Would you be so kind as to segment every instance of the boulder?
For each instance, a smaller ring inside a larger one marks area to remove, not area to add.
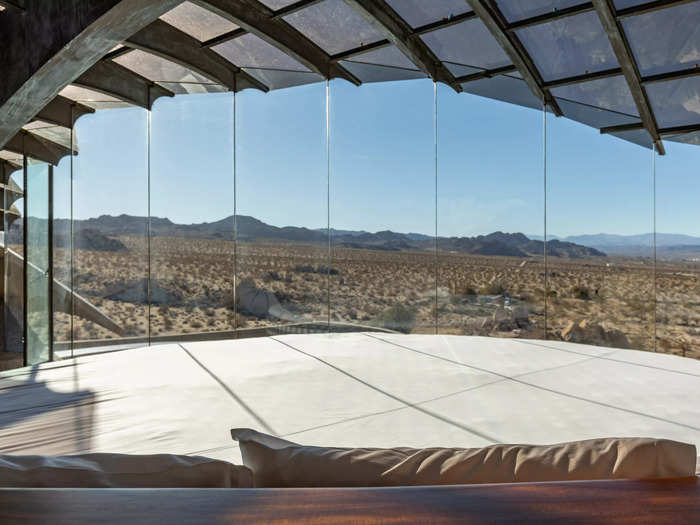
[[[616,329],[607,330],[601,325],[585,319],[580,321],[570,321],[566,327],[560,334],[562,340],[569,342],[619,348],[631,348],[630,343],[626,336],[620,331]]]

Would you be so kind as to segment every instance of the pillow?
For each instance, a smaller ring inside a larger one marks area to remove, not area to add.
[[[304,446],[248,429],[234,429],[231,434],[240,444],[244,464],[252,470],[255,487],[327,487],[431,485],[555,481],[631,478],[682,477],[695,475],[696,446],[668,440],[644,438],[606,438],[550,445],[510,445],[500,444],[471,449],[445,448],[412,449],[408,448],[379,449],[375,448],[341,448]]]
[[[70,456],[50,456],[28,455],[22,456],[0,455],[0,487],[109,488],[213,488],[252,487],[252,472],[245,467],[199,456],[182,456],[165,454],[151,455],[137,455],[96,453]]]

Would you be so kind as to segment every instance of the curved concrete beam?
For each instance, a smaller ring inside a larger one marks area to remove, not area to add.
[[[0,149],[16,135],[20,129],[57,96],[60,90],[77,78],[113,48],[172,8],[180,4],[182,0],[75,0],[49,1],[45,0],[26,0],[24,12],[4,11],[0,19],[3,49],[0,58]]]
[[[161,20],[157,20],[129,38],[124,42],[126,46],[154,54],[192,70],[234,91],[248,87],[252,87],[267,92],[269,88],[211,49],[202,46],[198,40]]]

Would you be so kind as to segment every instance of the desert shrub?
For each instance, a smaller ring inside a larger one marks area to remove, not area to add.
[[[575,285],[571,290],[571,296],[576,299],[585,300],[591,300],[591,295],[590,290],[586,287],[579,285]]]
[[[203,328],[204,325],[198,320],[194,320],[190,322],[190,326],[195,329],[198,329]]]
[[[501,295],[507,292],[506,288],[500,283],[494,282],[484,286],[480,290],[481,295]]]
[[[387,329],[405,333],[409,333],[412,331],[415,324],[416,313],[415,309],[400,305],[396,305],[387,309],[378,316],[375,321],[377,325]]]

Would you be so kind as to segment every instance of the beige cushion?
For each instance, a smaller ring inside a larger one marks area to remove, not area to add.
[[[0,487],[50,487],[63,488],[68,487],[91,488],[164,488],[168,487],[187,488],[212,488],[252,487],[252,473],[245,467],[199,456],[181,456],[165,454],[151,455],[104,454],[97,453],[71,456],[48,456],[28,455],[22,456],[0,455]]]
[[[496,445],[473,449],[441,448],[416,449],[406,448],[379,449],[371,448],[339,448],[304,446],[247,429],[233,429],[232,436],[240,442],[244,465],[252,469],[255,487],[397,486],[581,480],[624,478],[684,477],[695,475],[696,446],[668,440],[644,438],[608,438],[550,445]]]

